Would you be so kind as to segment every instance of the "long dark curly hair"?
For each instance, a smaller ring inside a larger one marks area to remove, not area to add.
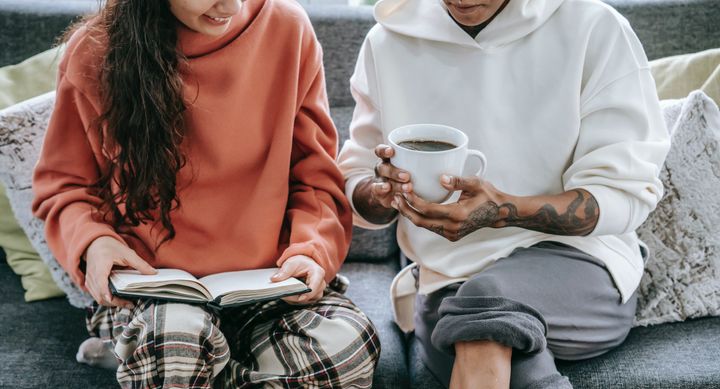
[[[110,156],[110,168],[104,171],[94,187],[102,201],[101,211],[105,220],[118,229],[143,223],[160,221],[166,233],[157,246],[176,237],[169,213],[180,206],[176,185],[178,171],[187,163],[180,147],[185,134],[184,114],[186,107],[183,97],[183,83],[180,73],[187,60],[177,47],[177,23],[167,0],[108,0],[97,15],[85,21],[90,35],[100,37],[106,46],[99,79],[103,110],[96,125],[106,155]]]

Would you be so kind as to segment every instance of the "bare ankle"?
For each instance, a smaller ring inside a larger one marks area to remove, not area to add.
[[[450,385],[450,389],[470,388],[507,389],[509,385],[510,373],[510,362],[512,354],[512,349],[496,342],[488,341],[472,341],[468,342],[459,342],[455,344],[456,357],[452,373]]]

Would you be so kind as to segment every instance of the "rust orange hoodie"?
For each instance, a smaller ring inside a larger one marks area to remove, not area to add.
[[[88,189],[108,166],[93,123],[102,110],[97,81],[104,48],[82,28],[73,35],[59,69],[56,104],[34,176],[34,214],[46,222],[46,237],[51,250],[79,286],[85,282],[79,259],[91,242],[101,236],[110,236],[125,242],[153,266],[184,269],[197,276],[226,271],[279,266],[288,257],[300,254],[309,255],[325,269],[327,281],[333,278],[347,253],[351,228],[351,212],[343,191],[343,179],[335,163],[337,135],[329,113],[322,63],[322,52],[306,13],[295,2],[282,0],[247,0],[225,35],[215,39],[179,26],[178,44],[189,60],[189,71],[184,71],[187,131],[183,147],[189,162],[178,174],[180,208],[171,214],[177,237],[154,249],[165,232],[157,222],[116,231],[102,220],[96,209],[100,201]]]

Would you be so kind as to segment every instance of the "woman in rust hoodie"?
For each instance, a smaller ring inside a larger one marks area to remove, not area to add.
[[[372,324],[346,297],[330,288],[348,249],[351,229],[351,211],[343,193],[343,178],[335,164],[337,134],[329,115],[322,64],[322,51],[303,8],[288,0],[109,0],[98,16],[91,18],[71,35],[59,72],[56,104],[34,178],[34,213],[46,221],[46,236],[53,253],[78,285],[88,291],[98,303],[87,320],[90,333],[104,341],[118,358],[117,377],[122,387],[179,387],[210,388],[215,381],[231,387],[258,384],[312,387],[370,386],[380,346]],[[293,276],[304,279],[312,291],[300,296],[214,313],[199,306],[153,300],[126,301],[110,294],[107,279],[112,268],[120,266],[154,274],[156,268],[179,268],[198,276],[233,270],[279,267],[274,282]]]

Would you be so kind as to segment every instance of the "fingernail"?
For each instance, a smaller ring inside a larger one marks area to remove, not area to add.
[[[409,179],[409,174],[404,172],[402,172],[398,174],[398,178],[402,180],[406,180]]]
[[[398,208],[398,204],[397,200],[392,200],[391,205],[392,208],[396,209]]]
[[[384,191],[388,190],[390,187],[390,185],[386,183],[382,184],[381,185],[381,189]]]
[[[408,184],[403,184],[401,187],[403,191],[408,192],[409,192],[410,188],[410,185]]]
[[[273,274],[271,278],[279,278],[281,274],[280,272]]]
[[[104,297],[108,302],[112,300],[112,299],[111,295],[105,295]]]
[[[299,301],[303,301],[307,298],[306,297],[305,295],[301,295],[298,299]]]
[[[441,177],[441,181],[446,184],[450,184],[452,179],[452,177],[447,175],[442,175]]]

